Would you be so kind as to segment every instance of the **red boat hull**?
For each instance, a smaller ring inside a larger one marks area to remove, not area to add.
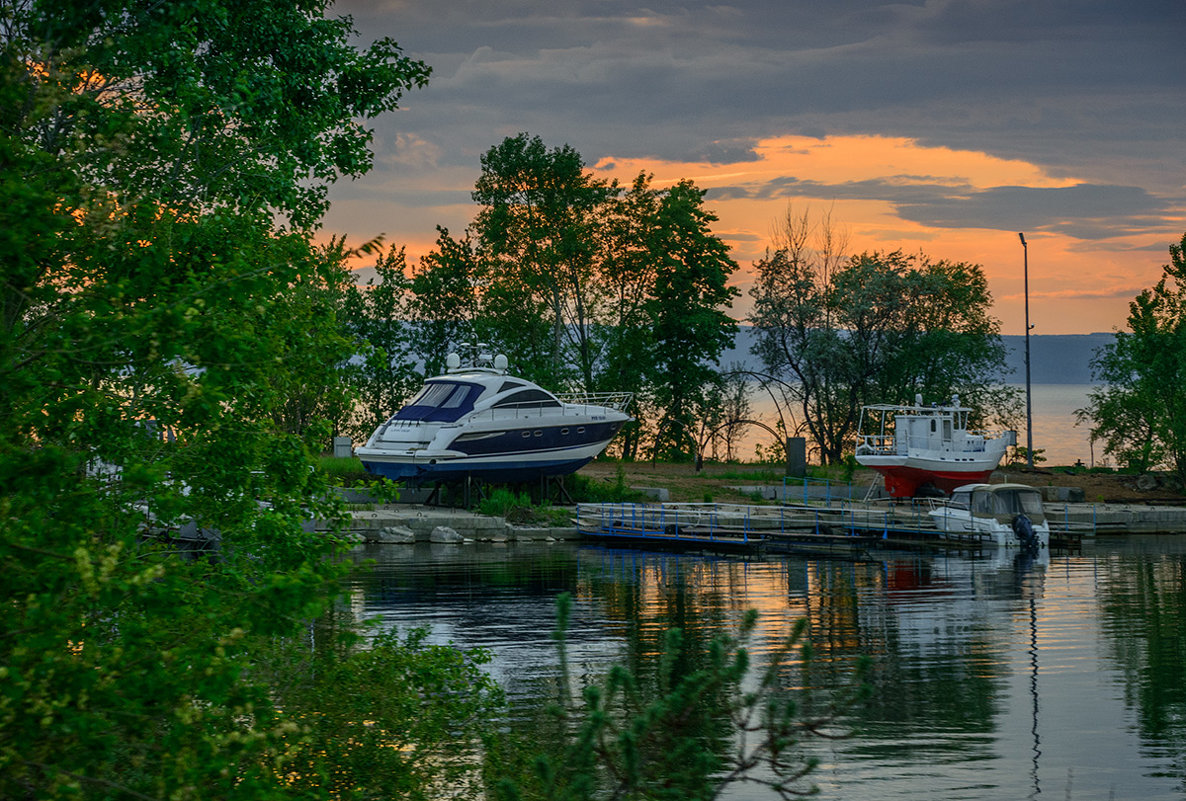
[[[973,471],[939,471],[899,465],[897,466],[874,466],[873,468],[884,475],[886,491],[893,497],[914,497],[922,486],[931,485],[946,493],[950,493],[957,487],[972,483],[986,483],[993,469]]]

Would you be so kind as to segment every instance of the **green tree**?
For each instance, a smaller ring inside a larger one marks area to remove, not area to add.
[[[1118,331],[1114,343],[1098,350],[1092,363],[1094,375],[1103,385],[1089,394],[1089,404],[1078,416],[1091,422],[1091,437],[1104,440],[1104,451],[1128,466],[1141,472],[1160,467],[1174,471],[1179,481],[1186,481],[1186,308],[1186,234],[1180,243],[1169,246],[1171,262],[1163,267],[1163,275],[1155,286],[1140,293],[1130,304],[1126,331]]]
[[[616,440],[623,458],[636,459],[643,444],[645,410],[650,406],[650,355],[653,351],[652,298],[658,266],[663,251],[662,234],[655,222],[658,218],[662,192],[652,186],[652,175],[639,174],[628,190],[613,199],[608,206],[603,234],[604,255],[601,261],[606,292],[604,323],[597,332],[598,358],[595,390],[632,390],[634,394],[629,412],[636,419],[624,427]]]
[[[394,798],[423,801],[445,797],[460,799],[482,799],[479,747],[492,735],[491,721],[506,713],[503,694],[483,668],[491,656],[483,650],[463,651],[450,646],[430,645],[426,629],[380,632],[363,648],[331,623],[314,628],[317,646],[309,649],[307,642],[281,641],[268,650],[262,667],[286,723],[300,722],[300,727],[289,725],[283,739],[282,777],[286,795],[313,798]]]
[[[409,316],[413,325],[412,347],[424,360],[426,376],[443,373],[447,353],[458,350],[462,342],[475,342],[482,336],[478,333],[480,304],[479,285],[482,277],[470,237],[455,240],[446,228],[438,228],[437,248],[422,258],[412,280]]]
[[[1014,413],[1015,395],[998,383],[1005,359],[997,320],[990,315],[991,299],[982,267],[973,263],[932,261],[923,254],[869,252],[846,258],[843,243],[826,218],[816,231],[805,214],[795,218],[789,211],[771,248],[755,266],[754,306],[751,318],[759,336],[754,352],[761,359],[766,377],[777,382],[798,411],[825,464],[839,463],[855,432],[862,406],[872,403],[912,402],[917,393],[931,400],[947,401],[955,394],[980,409],[981,419]]]
[[[338,539],[303,530],[308,517],[338,514],[310,460],[328,433],[326,425],[285,416],[293,368],[333,370],[343,351],[336,320],[320,294],[339,280],[338,267],[312,244],[310,231],[325,207],[325,183],[337,176],[363,174],[371,162],[364,120],[393,107],[403,91],[424,83],[429,71],[386,39],[356,50],[349,19],[324,19],[325,3],[266,0],[185,2],[0,0],[0,307],[0,564],[4,613],[0,633],[0,796],[8,798],[248,798],[277,796],[285,742],[301,725],[280,719],[273,697],[254,671],[260,643],[288,636],[324,607],[336,586]],[[218,548],[215,558],[179,558],[173,537],[204,533]]]
[[[732,344],[738,325],[724,312],[739,291],[726,283],[736,268],[723,241],[712,235],[709,226],[717,218],[703,207],[703,191],[683,180],[664,194],[654,223],[659,234],[656,272],[647,305],[653,336],[653,352],[650,359],[655,396],[662,413],[657,425],[653,448],[656,456],[697,456],[696,421],[710,416],[708,406],[720,384],[719,355]]]
[[[298,436],[325,423],[331,424],[334,433],[357,433],[349,427],[360,398],[369,399],[366,370],[352,360],[372,357],[373,349],[359,334],[375,335],[374,331],[359,329],[367,322],[356,317],[358,293],[350,270],[345,267],[349,254],[341,240],[333,240],[327,246],[311,248],[294,282],[279,293],[267,307],[268,323],[255,329],[259,335],[279,338],[271,350],[284,353],[285,369],[274,374],[269,382],[279,401],[272,408],[271,417],[278,430]],[[343,365],[342,369],[326,370],[326,364]]]
[[[691,455],[696,452],[698,418],[710,414],[719,400],[717,360],[737,329],[724,311],[738,292],[727,283],[736,268],[725,245],[709,229],[716,218],[702,206],[704,193],[687,180],[663,191],[652,186],[652,176],[641,173],[627,190],[588,174],[578,153],[569,146],[549,149],[540,138],[520,133],[486,152],[473,197],[482,206],[472,227],[472,238],[454,242],[445,231],[413,281],[419,342],[439,346],[460,321],[473,336],[506,351],[518,373],[557,390],[575,385],[587,391],[632,391],[636,396],[630,411],[636,419],[621,435],[621,455],[634,458],[649,438],[652,453]]]
[[[505,140],[482,155],[482,172],[473,191],[473,200],[482,207],[472,225],[488,270],[499,278],[491,291],[500,303],[491,298],[491,317],[527,323],[543,313],[552,331],[547,360],[556,380],[561,378],[562,369],[572,358],[584,387],[592,386],[592,349],[589,330],[596,321],[597,277],[596,262],[598,211],[617,188],[585,171],[581,156],[570,146],[548,149],[539,137],[523,133]]]
[[[354,342],[353,357],[342,366],[341,374],[357,396],[357,405],[342,417],[341,431],[361,443],[415,391],[423,377],[410,357],[412,331],[407,321],[411,295],[411,282],[407,275],[405,249],[393,247],[379,254],[374,267],[375,275],[362,286],[349,279],[340,297],[340,318]]]

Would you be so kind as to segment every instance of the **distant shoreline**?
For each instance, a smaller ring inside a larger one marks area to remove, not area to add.
[[[1093,333],[1080,335],[1030,335],[1031,383],[1050,384],[1071,384],[1086,385],[1095,383],[1090,364],[1099,349],[1116,341],[1114,333]],[[742,325],[735,338],[734,346],[723,354],[720,360],[721,367],[727,369],[734,364],[741,364],[744,369],[755,370],[759,367],[751,351],[755,336],[752,326]],[[1025,339],[1023,335],[1001,336],[1007,351],[1004,384],[1023,384],[1025,380],[1025,365],[1024,361]]]

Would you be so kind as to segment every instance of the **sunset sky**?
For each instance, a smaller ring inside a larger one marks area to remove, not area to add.
[[[741,267],[734,283],[746,290],[750,264],[762,255],[775,221],[789,209],[824,214],[847,233],[850,252],[897,249],[985,265],[1004,334],[1023,333],[1023,252],[1016,233],[1023,230],[1029,243],[1030,312],[1035,334],[1089,333],[1122,327],[1131,298],[1154,282],[1186,228],[1186,0],[934,0],[890,3],[873,0],[747,0],[731,3],[655,2],[643,6],[615,0],[346,0],[330,12],[351,15],[364,41],[388,35],[435,70],[427,88],[409,93],[399,110],[375,121],[375,169],[362,180],[335,185],[324,230],[358,243],[381,233],[416,259],[432,247],[437,224],[459,234],[477,211],[470,197],[484,151],[520,131],[540,136],[549,147],[571,144],[595,173],[627,183],[644,169],[661,185],[688,177],[708,191],[705,205],[721,218],[714,228]],[[732,312],[740,319],[748,312],[744,296]]]

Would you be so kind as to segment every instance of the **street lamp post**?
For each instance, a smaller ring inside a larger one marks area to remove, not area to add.
[[[1023,248],[1024,260],[1025,333],[1025,365],[1026,399],[1027,465],[1032,470],[1034,466],[1034,460],[1032,430],[1031,372],[1030,347],[1030,331],[1032,327],[1029,321],[1028,288],[1028,246],[1023,233],[1019,232],[1018,235]]]

